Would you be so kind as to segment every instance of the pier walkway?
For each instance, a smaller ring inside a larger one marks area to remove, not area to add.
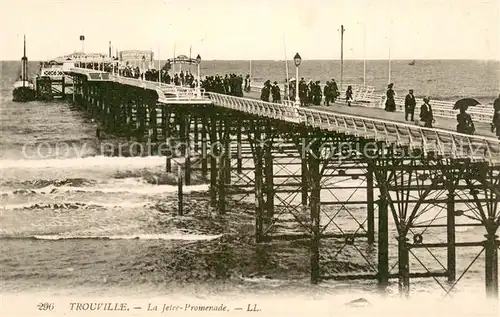
[[[352,105],[366,108],[383,109],[385,108],[386,95],[378,95],[374,93],[374,87],[355,84],[344,84],[340,91],[345,91],[348,85],[353,86],[353,100]],[[431,104],[433,108],[434,117],[448,118],[449,119],[456,120],[456,115],[458,114],[458,110],[454,110],[454,103],[449,101],[435,100],[431,100]],[[491,123],[493,118],[493,105],[478,105],[469,109],[468,112],[474,122]],[[395,97],[396,111],[404,114],[404,107],[405,97]],[[248,94],[258,99],[260,91],[264,85],[252,84],[251,87],[254,90]],[[339,98],[341,104],[345,104],[344,98]]]
[[[328,107],[323,105],[319,106],[309,106],[308,108],[344,114],[377,119],[380,120],[396,122],[410,125],[417,126],[416,122],[406,122],[404,116],[404,111],[388,112],[381,107],[366,106],[366,104],[354,103],[349,108],[346,103],[346,102],[342,100],[334,103],[332,101]],[[445,117],[435,113],[436,121],[433,126],[436,128],[452,131],[456,131],[456,127],[457,123],[456,118],[456,113],[450,109],[447,110],[448,114]],[[483,120],[475,122],[476,131],[475,135],[482,136],[489,138],[495,138],[495,134],[491,132],[490,127],[492,112],[491,115],[483,115]],[[245,93],[245,98],[260,99],[260,91],[255,90]],[[415,110],[414,119],[418,120],[419,110],[419,103]],[[431,100],[431,104],[434,108],[434,104]],[[435,108],[432,109],[436,112]]]
[[[495,138],[489,130],[489,124],[482,122],[476,124],[476,135],[472,136],[451,132],[455,129],[456,123],[453,119],[442,117],[437,119],[433,129],[423,128],[411,123],[406,123],[400,112],[391,113],[379,108],[354,106],[348,107],[341,102],[333,103],[330,107],[320,106],[297,108],[287,105],[280,105],[259,101],[260,92],[256,91],[245,94],[245,98],[208,93],[194,89],[114,75],[105,72],[81,68],[69,69],[68,74],[77,73],[87,76],[89,80],[100,81],[110,81],[156,91],[159,97],[159,103],[194,104],[214,103],[219,106],[225,107],[244,112],[248,111],[255,115],[310,125],[314,127],[326,128],[327,130],[354,134],[359,137],[373,138],[400,145],[406,145],[412,148],[421,147],[424,152],[436,151],[442,155],[447,155],[452,158],[466,157],[477,160],[485,159],[493,164],[500,164],[500,141]]]
[[[96,119],[107,133],[125,137],[136,144],[148,143],[158,155],[165,156],[165,171],[170,172],[176,163],[184,184],[191,185],[191,176],[196,174],[210,183],[210,204],[220,215],[237,210],[255,215],[255,243],[287,240],[308,239],[311,283],[329,279],[345,280],[356,279],[375,280],[380,290],[386,290],[390,279],[398,279],[401,294],[409,296],[411,278],[432,278],[447,296],[454,290],[472,265],[480,258],[484,263],[484,281],[487,295],[498,298],[498,252],[500,245],[497,233],[500,223],[500,140],[487,135],[486,127],[478,124],[479,136],[455,133],[451,119],[437,118],[437,128],[430,129],[403,122],[401,113],[387,113],[381,109],[335,105],[329,108],[319,107],[307,108],[257,101],[255,93],[238,97],[129,78],[87,69],[72,68],[64,72],[74,80],[73,101],[84,111]],[[480,234],[469,238],[457,237],[457,227],[465,227]],[[464,256],[457,257],[457,248],[475,248]],[[184,212],[180,202],[178,212],[181,216]],[[178,200],[182,203],[182,190]]]

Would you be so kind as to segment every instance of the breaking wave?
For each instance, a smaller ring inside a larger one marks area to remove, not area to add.
[[[222,237],[222,235],[213,235],[191,234],[175,233],[177,234],[145,234],[123,235],[96,236],[92,236],[50,235],[17,236],[0,236],[0,239],[17,240],[81,240],[85,239],[102,240],[173,240],[192,241],[213,240]]]

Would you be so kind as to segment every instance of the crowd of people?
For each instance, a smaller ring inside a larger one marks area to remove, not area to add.
[[[316,105],[321,105],[322,101],[324,105],[329,106],[331,102],[335,102],[340,95],[339,89],[334,79],[327,81],[322,90],[320,81],[312,81],[306,82],[302,77],[298,84],[299,93],[298,94],[301,106]],[[276,80],[272,85],[270,80],[266,81],[261,91],[260,99],[263,101],[280,102],[284,100],[296,101],[297,92],[296,94],[297,84],[295,77],[289,80],[290,81],[285,80],[283,95],[280,87]],[[351,99],[352,97],[352,87],[351,89]],[[347,91],[346,95],[350,95]]]
[[[204,80],[201,80],[201,88],[208,92],[212,92],[240,97],[244,97],[243,90],[249,91],[249,75],[245,80],[245,86],[243,86],[244,80],[242,75],[231,74],[227,74],[223,77],[218,74],[214,76],[206,76]]]
[[[458,107],[459,111],[456,117],[457,122],[456,131],[459,133],[467,134],[471,135],[475,133],[475,126],[471,116],[467,111],[469,106],[463,105]],[[423,103],[421,106],[419,115],[420,123],[423,127],[432,128],[435,121],[431,104],[430,103],[430,97],[427,96],[423,98]],[[416,100],[413,89],[410,89],[405,98],[404,107],[405,117],[405,121],[414,121],[414,114],[416,106]],[[496,131],[496,135],[500,140],[500,94],[499,97],[495,99],[493,106],[494,110],[493,119],[491,123],[491,131],[492,133]],[[393,88],[394,84],[390,83],[387,88],[386,94],[385,111],[392,112],[396,111],[395,94]]]
[[[322,90],[320,81],[312,81],[306,82],[302,76],[298,84],[300,106],[321,105],[329,106],[331,102],[335,103],[341,94],[335,79],[327,81]],[[123,68],[115,67],[114,72],[121,76],[133,78],[143,78],[150,81],[156,81],[160,79],[163,83],[194,88],[198,82],[190,71],[181,71],[171,76],[167,70],[149,69],[142,74],[139,67],[127,66]],[[244,76],[232,73],[224,75],[207,76],[199,83],[205,91],[212,92],[240,97],[244,97],[244,92],[250,92],[251,79],[249,75]],[[261,90],[260,99],[267,102],[280,103],[284,100],[295,101],[297,84],[296,78],[286,81],[282,91],[277,81],[266,80]],[[467,134],[474,134],[475,128],[472,118],[467,112],[467,107],[461,107],[457,116],[456,132]],[[432,128],[435,121],[429,96],[423,98],[423,103],[420,108],[419,123],[422,127]],[[412,88],[405,97],[404,106],[405,121],[415,122],[415,111],[417,103]],[[496,132],[496,136],[500,139],[500,96],[494,100],[494,113],[490,131]],[[387,88],[386,92],[385,111],[392,112],[396,111],[394,84],[390,83]],[[352,86],[348,86],[345,93],[345,101],[349,107],[354,99]],[[111,66],[107,65],[105,71],[112,72]]]

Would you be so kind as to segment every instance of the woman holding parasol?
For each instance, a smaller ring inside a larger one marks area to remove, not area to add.
[[[460,113],[457,116],[457,132],[460,133],[473,135],[475,131],[475,127],[471,117],[466,111],[469,106],[475,106],[481,103],[472,98],[465,98],[457,101],[455,104],[453,109],[455,110],[459,109]]]

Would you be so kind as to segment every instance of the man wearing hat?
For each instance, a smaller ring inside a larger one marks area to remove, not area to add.
[[[494,100],[494,102],[493,106],[494,110],[493,119],[491,125],[491,131],[494,132],[495,132],[496,129],[496,134],[499,140],[500,140],[500,94],[499,97]]]
[[[260,98],[262,101],[269,102],[269,96],[271,89],[271,87],[270,80],[268,80],[264,83],[264,87],[261,90],[261,98]]]
[[[279,103],[281,102],[281,98],[280,89],[278,85],[277,81],[275,81],[274,84],[271,89],[272,98],[272,102],[275,103]]]
[[[420,116],[420,120],[424,123],[424,127],[431,128],[432,128],[432,124],[434,121],[433,115],[432,108],[430,104],[430,96],[429,98],[428,96],[423,98],[424,103],[421,107]]]
[[[408,118],[410,115],[411,121],[414,121],[414,111],[416,104],[415,98],[413,94],[413,89],[410,89],[408,95],[406,95],[405,100],[405,121],[408,121]]]

